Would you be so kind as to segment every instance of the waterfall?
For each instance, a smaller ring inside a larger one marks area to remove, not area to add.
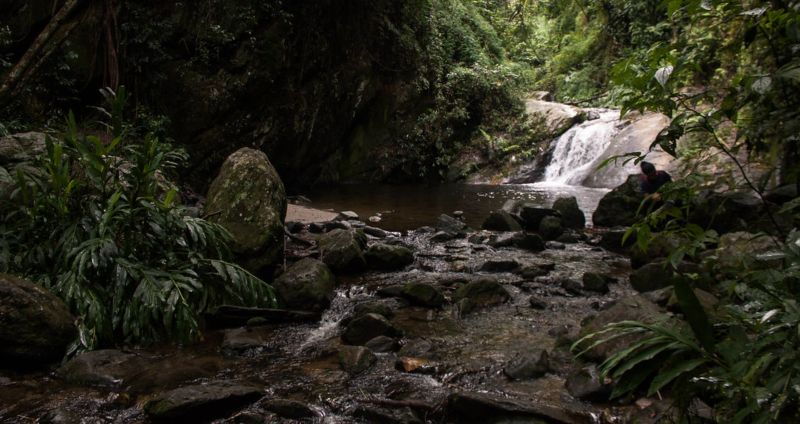
[[[553,155],[550,163],[545,170],[543,183],[558,185],[582,185],[584,180],[595,170],[598,160],[610,145],[612,140],[618,134],[619,111],[604,109],[592,110],[598,114],[600,118],[587,121],[573,127],[559,137],[554,143]]]

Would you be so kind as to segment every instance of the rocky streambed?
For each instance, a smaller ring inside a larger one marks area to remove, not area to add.
[[[583,328],[609,321],[663,313],[654,303],[630,288],[630,260],[601,247],[604,236],[569,228],[568,212],[553,220],[552,210],[515,205],[493,214],[484,225],[494,230],[471,231],[459,220],[443,215],[435,225],[403,234],[388,232],[362,223],[347,213],[335,220],[308,224],[288,222],[287,262],[292,265],[274,282],[280,298],[300,313],[224,307],[209,319],[204,341],[193,346],[101,351],[84,353],[51,371],[2,373],[0,377],[0,418],[2,422],[219,422],[242,423],[287,422],[356,423],[483,422],[537,422],[582,423],[652,422],[664,414],[666,402],[650,399],[608,401],[609,383],[599,381],[593,365],[575,359],[569,348]]]

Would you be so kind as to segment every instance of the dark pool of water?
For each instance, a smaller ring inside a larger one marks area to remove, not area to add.
[[[311,206],[322,209],[351,210],[359,214],[363,220],[380,213],[382,219],[377,225],[387,230],[398,231],[408,230],[434,224],[438,216],[443,213],[450,214],[454,211],[461,210],[468,225],[478,229],[490,211],[500,209],[507,200],[514,199],[529,200],[543,207],[550,207],[555,199],[564,196],[575,196],[587,219],[587,224],[591,225],[591,216],[601,198],[609,190],[572,186],[562,186],[535,184],[504,185],[456,184],[432,185],[403,185],[350,184],[331,187],[319,188],[305,193],[312,201]]]

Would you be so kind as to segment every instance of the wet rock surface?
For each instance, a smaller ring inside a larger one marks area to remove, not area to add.
[[[444,219],[451,227],[448,242],[431,242],[432,230],[414,231],[402,236],[359,236],[355,230],[315,228],[310,224],[293,235],[311,242],[290,245],[295,263],[324,255],[324,247],[313,242],[333,233],[363,253],[376,244],[414,247],[414,261],[400,270],[333,271],[337,284],[325,309],[316,313],[316,320],[291,319],[292,311],[220,309],[237,328],[224,330],[207,329],[203,343],[185,347],[159,346],[144,350],[95,352],[78,356],[52,379],[42,375],[8,375],[8,381],[0,379],[1,419],[49,414],[76,417],[100,416],[108,422],[135,423],[154,419],[157,410],[149,402],[184,399],[174,416],[186,417],[214,404],[214,415],[203,415],[203,420],[222,419],[226,422],[276,422],[300,420],[346,423],[389,422],[407,423],[514,422],[589,422],[608,407],[603,404],[593,405],[594,397],[566,385],[568,378],[586,365],[574,362],[568,349],[582,331],[615,317],[634,317],[664,313],[654,303],[633,306],[618,314],[614,308],[635,293],[627,282],[630,271],[626,258],[580,242],[563,245],[563,249],[530,249],[513,241],[521,232],[468,232],[461,221]],[[590,290],[582,279],[589,272],[615,279],[605,290]],[[492,247],[488,242],[508,234],[510,243]],[[576,282],[575,291],[564,290],[562,281]],[[252,327],[240,328],[251,319],[259,319]],[[598,315],[581,326],[585,317]],[[246,387],[239,392],[228,387]]]
[[[217,382],[213,384],[185,386],[159,395],[145,404],[144,408],[148,416],[155,420],[198,419],[207,420],[215,416],[226,416],[230,411],[256,401],[263,395],[262,390],[258,387],[230,382]]]

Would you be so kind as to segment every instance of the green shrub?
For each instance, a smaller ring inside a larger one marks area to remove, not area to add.
[[[107,92],[113,100],[108,131],[100,136],[79,134],[74,117],[70,114],[63,140],[47,139],[47,154],[16,176],[16,183],[9,190],[10,201],[0,204],[0,270],[24,276],[49,288],[63,298],[79,319],[80,338],[75,349],[89,349],[112,343],[146,343],[166,339],[188,342],[200,336],[199,319],[201,314],[222,303],[236,303],[250,305],[274,305],[275,299],[270,286],[229,261],[231,256],[227,246],[230,236],[221,226],[191,216],[186,208],[180,206],[177,191],[167,180],[186,157],[184,153],[150,135],[139,141],[127,140],[122,118],[125,91],[122,87],[118,93]]]

